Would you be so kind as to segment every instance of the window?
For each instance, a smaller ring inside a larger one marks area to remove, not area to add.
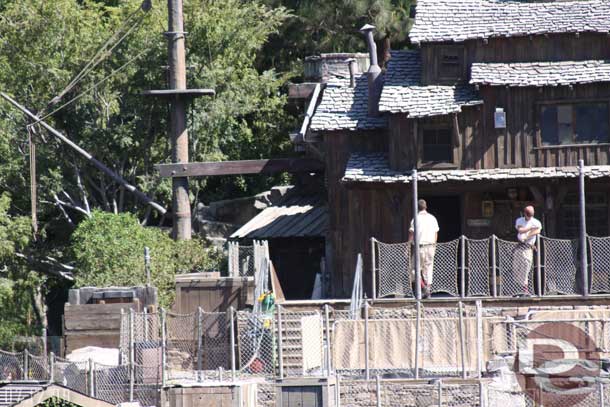
[[[586,222],[587,234],[595,236],[608,236],[608,203],[606,194],[592,192],[586,194]],[[580,225],[580,214],[578,194],[568,194],[565,198],[561,206],[561,216],[560,225],[561,231],[560,236],[569,239],[577,238]]]
[[[568,104],[546,105],[541,108],[541,136],[543,145],[554,145],[584,143],[605,143],[609,141],[609,116],[608,103],[596,102],[590,103]]]
[[[458,80],[461,78],[463,69],[463,47],[441,47],[440,52],[440,59],[439,64],[438,79],[443,80]]]
[[[448,128],[442,128],[438,129],[423,129],[423,157],[422,162],[427,163],[449,163],[453,162],[453,147],[451,137],[451,130]]]

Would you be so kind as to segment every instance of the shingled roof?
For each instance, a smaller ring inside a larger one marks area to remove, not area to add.
[[[419,51],[392,51],[391,56],[385,78],[385,82],[380,99],[379,106],[380,112],[401,113],[406,113],[412,118],[441,115],[459,112],[463,106],[482,104],[482,100],[478,96],[473,86],[469,85],[458,85],[448,86],[434,85],[426,86],[421,84],[421,56]]]
[[[552,86],[606,82],[610,82],[610,61],[598,60],[581,61],[539,62],[517,63],[472,63],[470,84],[523,87],[534,86]]]
[[[464,182],[484,180],[533,179],[564,178],[578,178],[578,167],[536,167],[534,168],[484,169],[473,170],[434,170],[418,172],[418,181],[432,184],[446,182]],[[407,184],[411,182],[411,171],[401,172],[390,169],[386,153],[355,153],[350,156],[342,182],[385,183],[403,183]],[[610,177],[610,166],[591,166],[585,167],[585,175],[590,178]]]
[[[343,79],[339,78],[329,81],[323,92],[322,99],[315,112],[312,119],[310,129],[316,131],[359,130],[365,130],[383,128],[387,127],[387,118],[383,117],[372,117],[368,115],[368,86],[366,74],[356,77],[356,83],[354,88],[350,87],[349,79]]]
[[[416,19],[409,36],[413,43],[448,41],[460,42],[470,39],[478,39],[496,37],[505,37],[544,34],[596,32],[603,33],[610,33],[610,2],[606,0],[586,0],[531,2],[512,0],[418,0]]]

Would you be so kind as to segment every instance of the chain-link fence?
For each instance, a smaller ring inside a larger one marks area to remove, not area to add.
[[[278,340],[276,319],[274,313],[253,313],[245,311],[240,311],[236,313],[237,317],[237,335],[239,355],[239,366],[241,374],[250,375],[257,375],[271,377],[276,375],[276,368],[278,365]]]
[[[454,240],[420,247],[420,270],[424,280],[432,280],[431,293],[436,296],[469,297],[513,297],[520,296],[581,295],[584,291],[580,282],[583,278],[580,262],[579,244],[577,240],[556,239],[540,236],[537,246],[500,239],[494,236],[484,239],[469,239],[463,236]],[[372,238],[372,264],[373,298],[398,297],[414,297],[414,276],[411,244],[407,242],[397,243],[385,243]],[[590,293],[610,293],[610,238],[588,237],[588,262],[591,272]]]

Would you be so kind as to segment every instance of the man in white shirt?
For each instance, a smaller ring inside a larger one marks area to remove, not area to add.
[[[423,298],[429,298],[431,286],[433,279],[433,268],[435,251],[439,228],[437,220],[433,215],[427,212],[427,202],[421,198],[418,202],[418,212],[417,216],[418,226],[419,256],[420,260],[421,280],[421,284],[423,291]],[[414,241],[414,223],[412,219],[410,226],[409,233],[409,241]],[[415,271],[413,267],[412,275],[415,282]]]
[[[530,272],[532,268],[533,258],[533,252],[536,246],[536,240],[542,229],[542,225],[540,221],[534,217],[534,206],[526,206],[523,211],[524,216],[517,219],[515,223],[515,227],[517,231],[517,239],[521,244],[515,250],[513,261],[513,271],[514,277],[517,283],[521,284],[524,294],[529,295],[528,281]]]

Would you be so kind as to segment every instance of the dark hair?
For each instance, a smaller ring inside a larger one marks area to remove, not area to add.
[[[427,204],[425,200],[423,199],[419,199],[418,202],[418,211],[427,210]]]

